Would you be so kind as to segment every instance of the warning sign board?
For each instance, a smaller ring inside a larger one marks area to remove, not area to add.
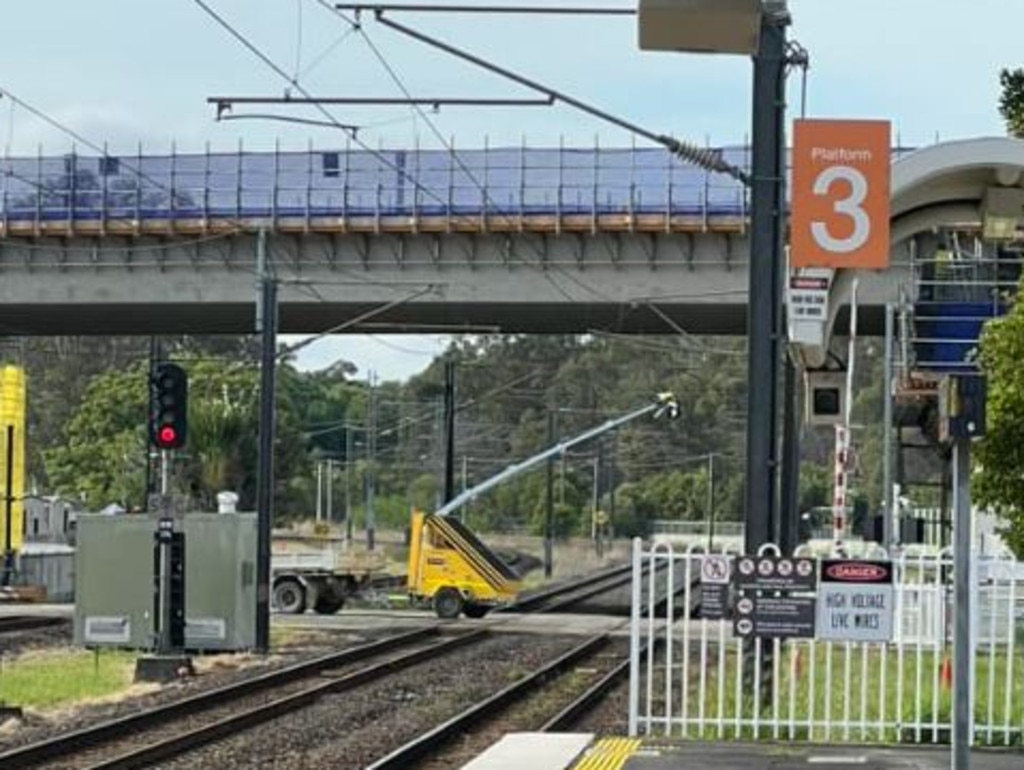
[[[727,614],[732,567],[732,562],[729,556],[722,554],[705,554],[701,560],[701,617],[705,619],[716,620],[725,618]]]
[[[817,574],[815,560],[808,558],[796,558],[773,556],[742,556],[738,558],[735,580],[738,590],[744,591],[755,590],[786,591],[813,591],[817,581]]]
[[[737,636],[742,637],[754,636],[768,638],[813,638],[815,634],[815,600],[813,596],[784,594],[775,596],[745,596],[737,599],[734,616],[734,631]]]
[[[834,641],[886,642],[892,640],[894,612],[893,568],[891,562],[858,560],[824,560],[822,566],[816,623],[817,629],[816,635],[818,639]]]
[[[791,274],[789,281],[789,290],[787,295],[788,311],[794,320],[815,320],[822,321],[827,320],[830,278],[822,276],[812,276],[800,274]]]

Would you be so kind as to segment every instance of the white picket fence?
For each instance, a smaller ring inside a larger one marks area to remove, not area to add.
[[[945,743],[950,737],[952,684],[952,553],[908,551],[895,557],[895,611],[893,640],[888,643],[827,642],[810,639],[737,639],[730,620],[691,619],[687,610],[699,601],[700,545],[681,551],[664,542],[645,548],[640,539],[634,540],[629,734],[680,738],[885,743]],[[1008,557],[986,560],[972,575],[973,738],[977,744],[1006,746],[1024,744],[1024,567]],[[676,595],[676,601],[658,604],[664,595]],[[887,558],[880,549],[868,558]],[[761,553],[779,553],[772,545]]]

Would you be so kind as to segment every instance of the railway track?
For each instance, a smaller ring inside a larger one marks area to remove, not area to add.
[[[567,583],[542,589],[521,598],[502,611],[511,612],[553,612],[582,602],[589,598],[621,588],[631,582],[631,568],[628,564],[604,570]]]
[[[414,739],[368,766],[365,770],[409,770],[460,766],[490,745],[506,731],[559,731],[569,729],[629,673],[628,649],[620,645],[617,650],[612,649],[615,645],[606,634],[591,637],[559,657]],[[458,737],[458,747],[452,746]]]
[[[545,613],[564,611],[586,603],[601,595],[623,590],[629,586],[632,580],[632,566],[622,565],[590,575],[566,584],[546,588],[522,598],[502,611],[507,612],[522,612]],[[670,597],[663,595],[655,598],[655,614],[663,613]],[[676,581],[675,597],[687,591],[687,584],[681,579]],[[690,609],[691,615],[697,608],[697,598],[700,592],[691,590],[691,595],[695,598]],[[699,571],[691,577],[690,589],[699,583]],[[648,580],[649,568],[645,565],[643,571],[643,580]],[[645,603],[649,600],[647,592],[645,588],[641,593]],[[658,570],[667,568],[659,564]]]
[[[69,623],[69,619],[57,617],[19,615],[17,616],[6,616],[0,617],[0,634],[36,630],[61,626]]]
[[[432,626],[323,656],[244,681],[198,694],[189,698],[1,753],[0,768],[141,768],[188,753],[217,740],[244,731],[311,704],[324,695],[341,692],[488,637],[486,629],[447,637],[440,634],[438,627]],[[354,670],[339,670],[365,660],[371,663]]]

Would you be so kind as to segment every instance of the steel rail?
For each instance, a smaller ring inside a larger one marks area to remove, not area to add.
[[[530,612],[543,607],[546,602],[572,591],[627,573],[631,570],[631,566],[626,565],[611,568],[585,577],[573,582],[547,588],[522,598],[502,609],[503,612]]]
[[[346,691],[381,678],[387,675],[490,636],[486,628],[447,639],[434,645],[398,656],[248,710],[236,713],[206,725],[130,751],[114,758],[89,765],[86,770],[126,770],[144,767],[190,753],[211,743],[240,733],[265,722],[311,705],[324,695]]]
[[[242,697],[283,685],[338,665],[355,662],[436,635],[440,627],[431,626],[322,656],[259,676],[192,696],[178,701],[9,750],[0,754],[0,767],[28,767],[96,747],[138,731],[178,718],[212,708]]]
[[[593,709],[595,705],[629,673],[630,661],[628,657],[616,665],[572,702],[541,726],[540,732],[556,732],[567,731],[575,725],[584,714]],[[644,644],[640,651],[640,659],[645,661],[649,648],[648,644]]]
[[[559,674],[569,667],[605,646],[610,639],[605,633],[585,641],[542,668],[530,674],[425,733],[377,761],[367,766],[364,770],[407,770],[416,761],[440,747],[478,722],[502,710],[512,703],[517,702],[550,678]]]
[[[0,617],[0,634],[12,632],[31,630],[53,627],[67,624],[70,620],[69,618],[55,617],[31,616],[7,616],[5,617]]]

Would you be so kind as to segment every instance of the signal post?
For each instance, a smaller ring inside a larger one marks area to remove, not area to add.
[[[148,432],[150,446],[159,450],[161,461],[161,482],[156,508],[159,514],[154,535],[154,632],[155,654],[138,658],[135,675],[136,681],[169,681],[193,672],[191,659],[185,655],[185,541],[183,532],[175,530],[173,497],[170,493],[170,470],[174,450],[184,447],[187,437],[187,408],[188,394],[187,375],[184,369],[174,363],[162,362],[154,367],[150,376],[150,390]]]

